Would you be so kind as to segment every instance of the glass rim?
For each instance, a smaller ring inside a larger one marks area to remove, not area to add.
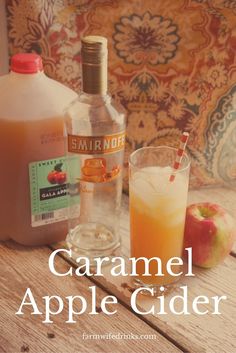
[[[132,162],[132,158],[139,152],[143,150],[147,150],[150,149],[154,150],[165,149],[175,151],[177,155],[178,148],[173,147],[164,145],[159,145],[161,146],[145,146],[137,149],[130,154],[129,159],[129,166],[131,166],[138,169],[142,169],[142,167],[138,167]],[[187,161],[187,165],[174,171],[174,174],[177,174],[186,170],[189,169],[191,162],[190,158],[186,152],[185,150],[183,156],[186,157]],[[173,166],[169,166],[172,168],[173,168]],[[149,171],[148,173],[150,173]]]

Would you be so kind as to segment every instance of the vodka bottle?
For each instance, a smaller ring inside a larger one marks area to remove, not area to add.
[[[66,115],[67,139],[67,161],[69,176],[69,233],[67,239],[68,246],[72,249],[72,257],[89,256],[91,263],[95,257],[111,256],[120,245],[119,224],[122,188],[122,173],[125,138],[125,112],[113,102],[107,91],[107,39],[99,36],[88,36],[82,39],[81,59],[82,63],[82,90],[77,100],[72,103],[68,109]],[[79,192],[80,198],[80,208],[73,200]]]

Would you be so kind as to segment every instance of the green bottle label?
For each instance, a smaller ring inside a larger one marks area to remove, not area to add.
[[[68,174],[66,170],[66,163],[64,157],[29,163],[30,192],[31,198],[31,223],[32,227],[36,227],[65,220],[68,218],[68,204],[69,200],[68,193]],[[70,173],[80,174],[80,167],[77,159],[70,162]],[[77,189],[75,184],[75,192],[73,196],[73,207],[79,208],[79,186]]]

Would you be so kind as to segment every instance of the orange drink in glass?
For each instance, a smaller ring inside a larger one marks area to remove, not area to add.
[[[158,291],[161,286],[165,288],[172,285],[179,277],[169,274],[166,268],[167,263],[170,258],[176,257],[181,258],[183,247],[183,240],[187,199],[190,161],[186,154],[184,154],[180,167],[176,172],[174,181],[170,182],[169,178],[172,173],[172,167],[176,157],[177,150],[169,147],[162,146],[158,147],[145,147],[138,150],[131,154],[130,159],[130,178],[129,182],[130,202],[131,251],[131,257],[139,258],[143,257],[149,259],[159,257],[162,265],[162,276],[157,275],[158,272],[157,263],[154,259],[149,262],[149,276],[144,276],[145,270],[145,266],[144,261],[137,261],[137,277],[135,277],[135,284],[139,286],[149,287],[153,287]],[[172,271],[177,275],[180,271],[180,265],[172,266]]]

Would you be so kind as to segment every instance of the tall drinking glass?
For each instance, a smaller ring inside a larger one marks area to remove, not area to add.
[[[186,210],[189,178],[190,160],[185,152],[180,167],[175,173],[175,178],[173,182],[169,181],[175,159],[177,153],[177,149],[164,146],[158,147],[145,147],[137,150],[130,155],[130,179],[129,183],[130,201],[131,250],[131,257],[139,258],[144,257],[149,260],[149,276],[144,276],[145,270],[145,262],[141,260],[136,262],[138,276],[134,278],[134,283],[138,286],[154,288],[154,293],[162,293],[181,277],[179,276],[174,276],[168,273],[166,266],[169,259],[175,257],[181,258],[183,247],[183,240]],[[181,272],[180,263],[170,267],[175,275]],[[158,261],[150,258],[158,258],[162,261],[162,275],[157,275],[158,271]]]

